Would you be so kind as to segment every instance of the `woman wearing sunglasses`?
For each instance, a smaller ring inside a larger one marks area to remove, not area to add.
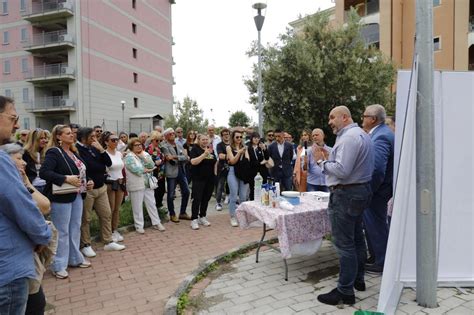
[[[227,179],[230,191],[229,209],[231,226],[237,227],[238,223],[235,217],[237,198],[239,195],[239,201],[242,202],[246,201],[247,197],[248,187],[249,187],[248,182],[244,182],[245,172],[250,172],[249,163],[249,157],[247,149],[243,144],[242,137],[242,132],[238,130],[234,130],[231,135],[231,140],[230,144],[226,149],[227,157],[229,165],[229,171]]]
[[[111,220],[112,240],[115,242],[121,242],[125,239],[118,231],[120,216],[120,207],[123,199],[125,187],[125,183],[123,175],[124,165],[122,158],[122,153],[117,148],[119,141],[118,136],[112,132],[107,131],[102,134],[102,141],[105,145],[106,151],[112,161],[112,165],[106,168],[107,173],[105,182],[107,186],[107,193],[111,211]]]

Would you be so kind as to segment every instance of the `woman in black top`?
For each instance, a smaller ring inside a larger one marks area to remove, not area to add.
[[[85,162],[80,158],[74,145],[74,136],[70,128],[65,125],[58,125],[53,128],[51,137],[46,154],[45,159],[39,171],[40,177],[47,181],[46,190],[48,193],[48,197],[51,201],[51,218],[54,225],[58,231],[58,248],[51,268],[55,276],[60,279],[64,279],[68,277],[67,266],[73,266],[84,268],[90,267],[91,263],[86,260],[79,249],[81,220],[83,209],[83,199],[87,190],[91,190],[94,184],[93,181],[87,181]],[[77,191],[72,193],[64,194],[53,194],[52,185],[54,184],[60,186],[66,183],[77,187]]]
[[[201,135],[198,144],[189,152],[190,156],[191,172],[193,181],[192,194],[193,199],[192,206],[191,228],[194,230],[199,229],[199,224],[206,226],[210,226],[210,224],[206,217],[207,207],[214,188],[216,159],[215,155],[211,153],[212,151],[211,144],[209,144],[209,139],[207,135]]]
[[[190,131],[189,131],[186,138],[186,142],[184,143],[183,147],[185,150],[187,155],[190,156],[190,153],[195,146],[197,146],[196,141],[197,132],[196,132],[192,130]],[[190,185],[192,181],[191,170],[191,164],[186,162],[185,166],[185,170],[186,176],[188,183],[188,185]]]
[[[254,201],[254,191],[255,185],[254,178],[259,172],[263,179],[263,183],[266,183],[269,174],[266,165],[268,163],[272,163],[268,160],[270,159],[267,147],[263,142],[260,142],[260,138],[259,133],[255,132],[250,135],[250,141],[248,145],[248,152],[249,156],[250,164],[251,179],[249,183],[249,199]],[[256,187],[259,189],[261,187]]]

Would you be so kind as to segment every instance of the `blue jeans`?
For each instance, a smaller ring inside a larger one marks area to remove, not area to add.
[[[175,189],[178,184],[180,186],[182,199],[181,202],[180,214],[185,214],[189,198],[190,193],[187,180],[184,172],[182,167],[180,166],[177,178],[167,178],[167,206],[171,217],[175,215],[174,207]]]
[[[25,314],[26,307],[27,303],[29,290],[28,279],[26,278],[20,278],[15,280],[5,285],[0,287],[0,315],[21,315]]]
[[[60,203],[52,202],[51,207],[51,218],[54,225],[58,231],[58,248],[51,269],[55,272],[66,270],[68,265],[75,266],[79,265],[84,262],[85,259],[79,249],[80,241],[80,231],[83,208],[83,201],[81,196],[79,193],[73,202],[69,203]]]
[[[329,218],[331,222],[332,234],[332,240],[339,256],[340,270],[339,278],[337,287],[340,292],[347,295],[354,295],[353,287],[355,282],[360,282],[364,281],[364,277],[366,256],[366,244],[362,229],[362,215],[364,210],[369,205],[372,194],[369,183],[361,185],[353,186],[336,189],[331,192],[328,210]]]
[[[249,185],[244,183],[244,181],[240,180],[235,176],[234,167],[230,165],[229,172],[227,176],[227,180],[229,187],[230,192],[229,201],[229,212],[231,217],[235,217],[237,196],[239,196],[239,200],[241,203],[247,200],[247,196],[248,190]]]
[[[314,191],[318,191],[329,192],[329,190],[327,186],[323,185],[315,185],[308,183],[307,184],[307,191],[309,192]]]

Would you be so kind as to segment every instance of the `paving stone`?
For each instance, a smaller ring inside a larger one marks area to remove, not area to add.
[[[222,294],[225,294],[231,292],[237,292],[238,290],[244,288],[240,285],[236,284],[236,285],[226,287],[216,290]]]
[[[312,307],[314,307],[315,303],[314,301],[306,301],[304,302],[303,302],[295,304],[288,306],[290,307],[296,311],[298,312],[303,310],[308,309]]]
[[[316,296],[312,293],[306,293],[308,294],[299,295],[295,296],[294,299],[299,302],[303,302],[312,300],[316,300]]]
[[[310,310],[315,312],[317,314],[323,314],[330,313],[337,310],[337,307],[329,305],[321,304],[320,304],[316,306],[311,308]]]
[[[461,299],[456,296],[453,296],[449,298],[441,301],[439,304],[440,306],[444,306],[451,309],[452,308],[456,307],[463,304],[464,302],[465,301]]]
[[[290,305],[295,303],[294,299],[290,298],[285,298],[287,299],[278,300],[274,303],[271,305],[276,309],[283,308]]]
[[[271,296],[266,296],[268,297],[258,299],[253,301],[254,302],[250,302],[250,304],[257,308],[264,305],[269,305],[275,302],[277,300]]]
[[[226,313],[231,314],[240,314],[248,310],[254,309],[254,308],[251,304],[247,303],[242,303],[244,304],[238,304],[235,306],[226,309]]]
[[[259,307],[245,312],[245,314],[251,314],[253,315],[258,314],[273,313],[274,311],[274,309],[268,305],[264,305]]]
[[[237,294],[241,296],[242,296],[254,293],[260,291],[260,288],[256,287],[251,287],[249,288],[243,288],[240,290],[236,291]]]
[[[288,307],[284,307],[280,308],[273,310],[274,314],[282,315],[286,315],[295,314],[295,311],[292,309]]]
[[[209,308],[209,310],[210,312],[221,311],[234,306],[236,305],[232,302],[233,301],[227,300],[223,302],[213,306]]]
[[[447,312],[447,314],[458,315],[470,315],[474,314],[474,311],[471,309],[467,308],[463,306],[459,306],[459,307],[454,308],[451,310]]]

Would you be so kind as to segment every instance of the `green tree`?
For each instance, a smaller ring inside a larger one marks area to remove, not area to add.
[[[209,123],[208,119],[205,119],[203,115],[203,111],[198,105],[196,101],[187,96],[184,98],[182,103],[178,101],[176,104],[175,114],[168,115],[165,120],[165,126],[166,128],[170,127],[175,129],[181,126],[186,133],[191,130],[195,130],[199,132],[205,132]]]
[[[242,111],[235,111],[237,112],[233,112],[229,118],[229,126],[232,127],[240,126],[247,127],[250,125],[251,121],[250,117],[244,112]]]
[[[327,125],[329,112],[335,105],[347,105],[352,112],[354,121],[359,121],[365,106],[376,103],[390,107],[393,97],[389,87],[393,82],[395,74],[395,66],[375,47],[366,47],[360,33],[361,28],[360,19],[355,11],[351,11],[347,26],[336,28],[329,26],[329,16],[323,12],[306,18],[305,24],[299,32],[290,31],[280,36],[280,43],[268,46],[262,54],[262,77],[264,93],[264,106],[265,128],[271,127],[285,129],[297,137],[304,128],[313,128],[317,127],[325,129],[327,135],[332,134]],[[257,82],[257,65],[254,65],[253,76],[244,81],[250,93],[250,102],[256,104]],[[248,54],[255,55],[256,49],[254,44]]]

